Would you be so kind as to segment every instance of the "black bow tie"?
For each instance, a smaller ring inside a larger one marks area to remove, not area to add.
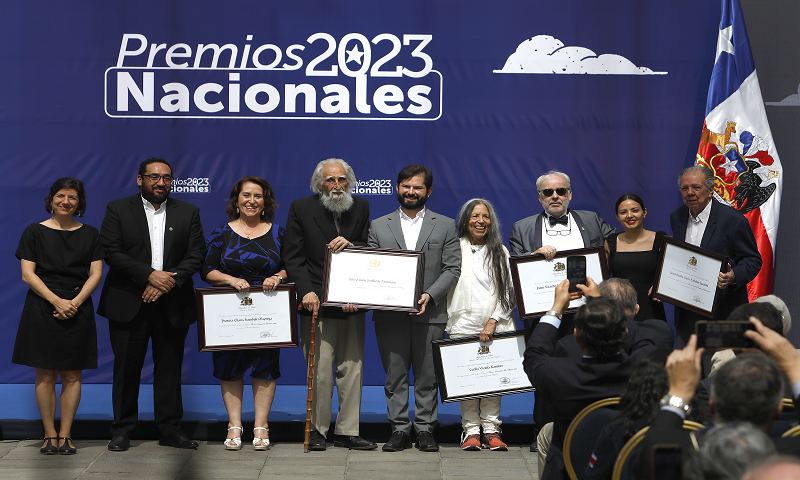
[[[568,215],[564,214],[566,215],[564,215],[560,217],[549,216],[549,222],[551,227],[555,226],[556,224],[560,224],[566,226],[568,225]]]

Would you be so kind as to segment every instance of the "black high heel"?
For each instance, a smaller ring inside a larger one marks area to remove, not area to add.
[[[40,453],[46,455],[55,455],[59,453],[59,449],[57,445],[59,437],[45,437],[44,440],[48,442],[42,447],[40,449]],[[56,440],[56,445],[52,444],[51,440]]]
[[[77,453],[77,449],[74,446],[70,447],[68,442],[73,440],[69,437],[63,437],[65,443],[58,448],[58,455],[73,455]]]

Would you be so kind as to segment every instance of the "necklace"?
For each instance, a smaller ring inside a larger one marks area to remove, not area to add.
[[[242,223],[241,216],[238,220],[241,228],[244,233],[245,231],[245,235],[244,235],[247,239],[251,239],[252,234],[259,228],[259,225],[257,225],[252,229],[251,229],[249,233],[245,230],[245,225],[243,221]]]

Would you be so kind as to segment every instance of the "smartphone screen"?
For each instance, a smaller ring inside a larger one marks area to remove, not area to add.
[[[698,342],[698,347],[702,347],[712,349],[737,348],[751,348],[755,347],[752,341],[744,336],[745,330],[754,330],[755,328],[749,321],[699,321],[695,323]]]
[[[577,292],[578,290],[576,286],[578,284],[586,285],[586,256],[572,255],[567,257],[567,277],[570,282],[569,292]]]
[[[682,447],[678,445],[656,445],[653,447],[652,480],[679,480],[683,479],[683,454]]]

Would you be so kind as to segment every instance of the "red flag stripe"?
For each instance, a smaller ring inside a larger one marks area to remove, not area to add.
[[[748,296],[750,302],[762,296],[767,295],[772,293],[774,273],[773,250],[763,222],[760,209],[755,209],[743,214],[748,220],[755,236],[758,248],[762,258],[762,266],[760,271],[756,277],[747,285]]]

